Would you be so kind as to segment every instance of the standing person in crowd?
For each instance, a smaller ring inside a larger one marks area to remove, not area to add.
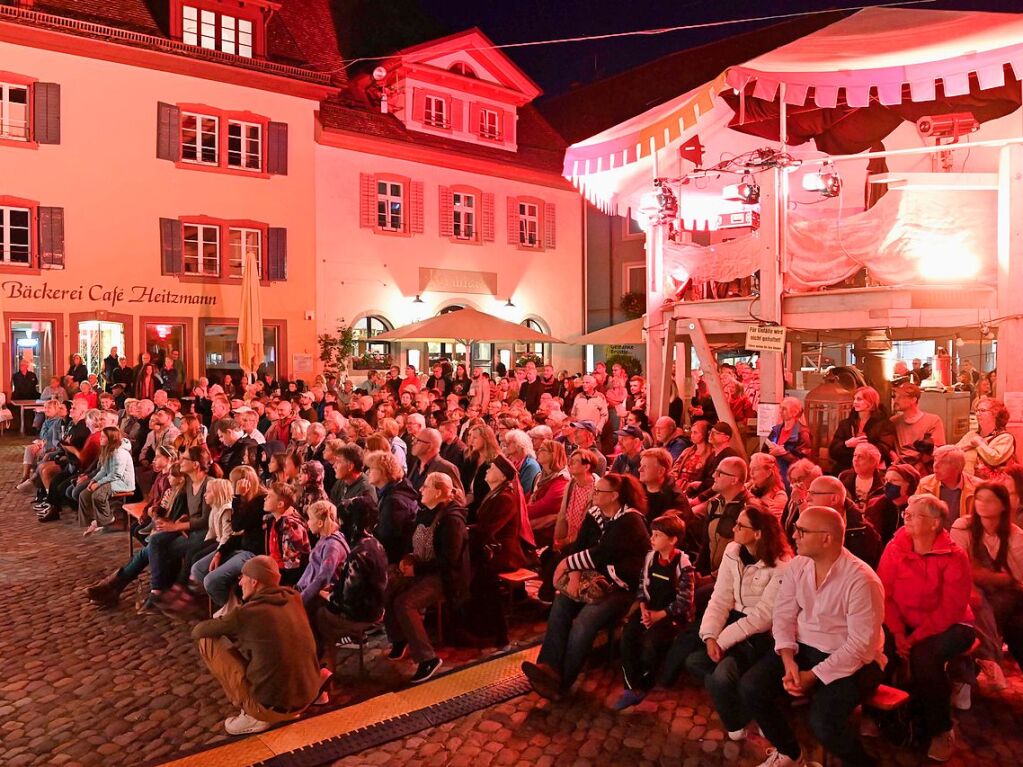
[[[557,700],[570,690],[591,650],[594,639],[603,628],[621,619],[628,609],[638,586],[650,543],[645,520],[645,497],[639,481],[631,476],[609,473],[597,481],[594,491],[596,509],[588,515],[569,556],[560,563],[554,573],[554,581],[560,592],[555,598],[548,622],[547,631],[536,663],[526,662],[521,666],[534,690],[544,697]]]
[[[754,453],[751,457],[749,463],[749,479],[747,483],[748,505],[773,514],[780,520],[788,501],[788,496],[786,492],[780,469],[779,461],[772,455],[768,453]]]
[[[379,514],[375,534],[384,546],[390,564],[397,565],[409,547],[418,509],[418,494],[409,481],[393,453],[377,451],[368,453],[365,457],[368,482],[377,489]]]
[[[833,464],[832,471],[837,474],[851,468],[853,455],[856,446],[867,441],[877,448],[885,465],[890,464],[897,452],[898,440],[894,425],[881,409],[880,396],[876,389],[866,386],[857,388],[853,397],[852,411],[848,417],[840,421],[829,449],[829,454]]]
[[[877,448],[869,443],[861,443],[855,447],[852,460],[852,468],[841,473],[838,477],[846,489],[848,497],[861,509],[865,509],[868,503],[874,498],[883,494],[884,480],[884,474],[880,468],[881,456]]]
[[[865,751],[850,721],[855,708],[871,695],[882,679],[885,660],[883,649],[884,590],[879,578],[869,567],[843,547],[845,528],[841,514],[831,509],[813,506],[804,510],[796,527],[798,556],[787,565],[774,601],[773,630],[776,652],[768,652],[741,678],[739,699],[776,750],[770,750],[761,767],[786,767],[804,764],[802,750],[777,700],[781,695],[810,698],[810,727],[825,749],[849,767],[867,767],[875,762]]]
[[[534,489],[527,502],[527,514],[538,546],[550,546],[553,542],[554,529],[570,480],[565,449],[563,445],[553,439],[543,439],[536,451],[537,459],[541,467],[541,472]]]
[[[325,679],[321,675],[313,636],[300,597],[294,590],[281,585],[281,576],[277,564],[268,556],[258,556],[245,563],[241,574],[242,605],[227,615],[198,623],[192,630],[192,636],[197,642],[200,655],[232,704],[240,708],[240,714],[225,721],[225,730],[231,735],[247,735],[265,731],[274,723],[295,719],[318,698]]]
[[[944,501],[949,510],[947,529],[951,529],[952,524],[958,519],[969,515],[973,511],[975,491],[978,479],[966,472],[966,455],[958,446],[945,445],[934,450],[933,473],[920,479],[918,492],[933,495]]]
[[[956,446],[963,451],[965,458],[964,471],[983,480],[1000,479],[1004,474],[1006,467],[1015,461],[1015,438],[1006,429],[1009,419],[1009,412],[1002,401],[992,398],[982,402],[976,411],[978,426],[977,430],[967,432],[959,441]]]
[[[894,678],[893,667],[906,664],[911,674],[911,704],[915,720],[921,727],[921,735],[929,741],[928,758],[944,763],[952,756],[954,745],[951,711],[952,685],[946,667],[969,650],[974,640],[973,617],[969,604],[972,587],[970,562],[967,555],[950,537],[945,527],[948,509],[944,502],[930,495],[914,495],[904,515],[905,523],[885,549],[878,567],[878,575],[885,589],[886,654],[890,660],[889,677]]]
[[[410,552],[404,556],[398,566],[398,577],[388,585],[384,615],[387,635],[391,645],[389,660],[400,660],[408,654],[418,666],[411,680],[414,685],[423,682],[434,675],[442,663],[429,640],[423,621],[422,610],[443,600],[449,615],[458,614],[469,593],[470,569],[466,510],[459,500],[450,476],[445,473],[433,472],[425,478],[422,488],[422,506],[417,517]]]
[[[31,368],[31,363],[22,356],[18,363],[19,367],[12,377],[12,401],[34,401],[40,399],[39,380],[36,374]],[[62,399],[67,400],[66,392]]]
[[[119,358],[119,366],[113,370],[110,380],[112,386],[120,384],[125,387],[125,392],[129,394],[134,394],[134,371],[126,357]]]
[[[460,474],[458,468],[446,460],[441,456],[442,438],[441,434],[438,430],[426,427],[415,436],[412,446],[412,451],[414,458],[409,473],[409,481],[417,491],[421,489],[426,478],[430,474],[436,472],[444,473],[452,479],[452,483],[459,495],[465,497]]]
[[[918,384],[906,383],[894,389],[894,405],[897,412],[891,419],[895,427],[898,443],[898,451],[900,461],[912,464],[922,475],[927,473],[935,449],[945,444],[945,428],[940,417],[922,410],[919,404],[922,392]]]
[[[153,399],[156,392],[161,389],[161,382],[156,373],[155,367],[149,363],[145,363],[141,368],[135,378],[135,396],[140,399]]]
[[[982,642],[978,655],[986,661],[1001,660],[1003,640],[1016,664],[1023,669],[1023,530],[1013,523],[1009,493],[1002,484],[982,481],[976,488],[973,514],[956,520],[950,532],[952,540],[968,553],[972,569],[972,579],[978,593],[974,603]],[[981,662],[986,670],[991,665]],[[993,676],[1001,676],[995,670]]]
[[[809,428],[803,421],[803,406],[801,401],[794,397],[788,396],[783,398],[779,406],[780,422],[773,426],[763,449],[777,459],[786,490],[790,489],[788,470],[795,461],[811,458],[812,446],[812,439]]]
[[[84,362],[82,355],[76,353],[72,355],[69,367],[66,375],[72,378],[75,384],[79,384],[88,379],[89,375],[88,369]]]
[[[582,391],[576,395],[571,408],[570,415],[573,421],[589,421],[593,423],[597,434],[599,435],[608,419],[608,403],[603,394],[598,391],[596,378],[592,375],[585,375],[582,379]]]
[[[293,585],[298,582],[308,562],[310,547],[308,532],[304,519],[295,508],[296,492],[290,485],[282,482],[275,482],[269,487],[264,499],[264,510],[267,515],[264,519],[264,547],[279,569],[282,581],[285,585]]]
[[[685,629],[693,619],[694,569],[688,557],[678,546],[685,535],[685,524],[677,515],[667,514],[655,518],[651,524],[651,550],[647,555],[640,577],[638,596],[631,609],[631,616],[623,629],[621,642],[623,674],[625,689],[614,705],[614,710],[621,710],[640,703],[653,685],[665,654],[679,632]]]
[[[710,599],[699,628],[699,637],[705,645],[684,658],[688,674],[704,684],[727,731],[730,740],[737,741],[746,738],[746,728],[752,716],[742,703],[739,692],[745,675],[763,657],[774,652],[771,630],[774,605],[781,577],[792,554],[780,523],[774,514],[755,508],[746,508],[735,522],[734,540],[726,547]]]

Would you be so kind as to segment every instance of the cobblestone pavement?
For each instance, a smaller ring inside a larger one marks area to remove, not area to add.
[[[84,540],[73,513],[67,512],[59,523],[38,524],[29,497],[13,489],[20,476],[21,441],[8,437],[0,439],[0,518],[4,523],[0,542],[0,767],[83,767],[158,763],[189,751],[225,742],[222,720],[235,712],[205,669],[188,635],[190,625],[158,614],[136,614],[133,589],[129,587],[116,610],[99,610],[86,600],[85,588],[127,560],[126,535],[96,535]],[[393,664],[384,659],[384,637],[375,637],[367,654],[367,673],[361,681],[357,676],[357,653],[339,651],[340,689],[334,705],[343,705],[404,686],[414,670],[412,663]],[[512,631],[513,641],[524,642],[540,634],[543,625],[522,615]],[[442,649],[446,669],[481,657],[480,649]]]
[[[620,670],[604,668],[587,673],[573,698],[554,705],[533,693],[337,762],[332,767],[364,767],[387,764],[423,767],[486,767],[493,764],[520,767],[708,767],[722,765],[757,765],[763,760],[767,742],[758,736],[742,744],[730,742],[705,693],[690,685],[652,693],[643,703],[621,714],[608,709],[620,691]],[[999,767],[1020,764],[1023,745],[1023,677],[1016,671],[1009,675],[1010,689],[1001,693],[975,692],[972,711],[960,712],[956,756],[946,764],[955,767]],[[880,765],[935,765],[918,752],[900,750],[876,740],[867,745],[878,756]],[[804,724],[797,714],[797,728],[803,744],[813,743]]]

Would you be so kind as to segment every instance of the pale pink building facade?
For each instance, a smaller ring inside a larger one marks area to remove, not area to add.
[[[0,308],[4,318],[1,374],[8,383],[19,356],[31,356],[41,379],[66,371],[71,353],[82,352],[91,371],[100,369],[111,345],[134,363],[141,352],[182,351],[187,378],[236,372],[241,258],[254,251],[260,264],[266,359],[280,377],[310,379],[319,369],[317,333],[332,330],[341,316],[349,322],[376,316],[392,327],[455,302],[497,312],[517,322],[529,319],[561,338],[582,331],[581,204],[542,150],[517,146],[513,113],[538,95],[507,61],[498,62],[517,78],[513,87],[491,82],[476,102],[487,105],[484,136],[424,148],[415,140],[382,145],[372,124],[343,129],[324,118],[339,111],[348,85],[325,0],[262,0],[227,5],[216,0],[168,0],[166,15],[146,16],[154,4],[128,0],[99,3],[58,0],[0,6]],[[368,226],[366,180],[381,173],[415,180],[418,208],[407,199],[404,226],[417,228],[399,236]],[[473,231],[474,244],[440,233],[440,187],[480,190],[479,205],[488,204],[487,232]],[[530,248],[512,244],[508,210],[520,198],[529,205]],[[378,104],[367,102],[361,112],[382,117],[412,134],[394,114],[380,115]],[[480,121],[479,106],[466,108],[463,120]],[[550,156],[561,156],[557,136],[550,131]],[[419,267],[435,271],[424,288]],[[386,349],[407,359],[408,348]],[[471,148],[464,158],[452,145]],[[422,363],[433,350],[422,346]]]

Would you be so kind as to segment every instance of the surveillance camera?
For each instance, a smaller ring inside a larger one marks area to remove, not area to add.
[[[387,74],[386,68],[382,66],[378,66],[373,70],[372,75],[374,79],[379,83],[383,82],[386,78]]]

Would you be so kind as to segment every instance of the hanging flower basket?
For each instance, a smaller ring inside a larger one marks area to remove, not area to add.
[[[639,292],[628,292],[621,297],[619,307],[630,319],[635,319],[641,317],[646,311],[646,294]]]

